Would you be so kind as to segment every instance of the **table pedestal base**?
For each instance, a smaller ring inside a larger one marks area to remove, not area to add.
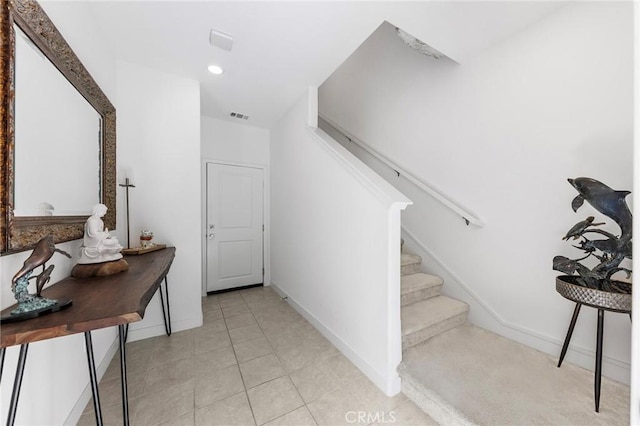
[[[56,303],[50,306],[43,308],[17,314],[13,314],[9,313],[0,317],[0,323],[4,324],[7,323],[22,321],[27,320],[48,314],[60,311],[69,307],[72,305],[72,300],[68,299],[59,299]]]

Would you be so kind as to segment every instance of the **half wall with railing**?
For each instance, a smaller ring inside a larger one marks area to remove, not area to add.
[[[388,396],[400,392],[400,381],[396,368],[401,360],[400,291],[400,213],[411,201],[365,165],[323,131],[315,127],[317,114],[317,100],[313,91],[302,97],[271,131],[271,285],[302,315],[310,322]]]

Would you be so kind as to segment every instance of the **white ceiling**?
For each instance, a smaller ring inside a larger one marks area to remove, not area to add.
[[[89,3],[89,7],[117,58],[200,81],[202,114],[227,120],[231,111],[247,114],[252,118],[244,123],[270,128],[310,86],[318,86],[385,20],[407,31],[461,64],[480,51],[538,20],[562,6],[560,2],[358,2],[336,1],[332,2],[156,1],[100,1]],[[212,27],[234,36],[233,50],[229,52],[210,45],[207,37]],[[213,63],[221,65],[226,71],[220,76],[211,75],[206,68]]]

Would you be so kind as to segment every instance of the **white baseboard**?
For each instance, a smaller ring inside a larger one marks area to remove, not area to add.
[[[508,321],[503,318],[452,271],[422,242],[411,232],[403,227],[402,235],[405,240],[405,247],[409,247],[423,258],[423,263],[444,279],[446,285],[456,285],[469,296],[464,301],[472,307],[469,317],[469,321],[481,327],[500,335],[553,356],[559,356],[563,342],[554,338],[523,327]],[[628,385],[630,381],[630,363],[604,355],[603,360],[603,375],[617,381]],[[593,371],[595,360],[595,351],[571,343],[566,355],[565,361]]]
[[[388,396],[393,396],[401,392],[401,379],[397,373],[392,377],[386,377],[379,372],[358,355],[350,346],[329,328],[325,326],[322,322],[290,296],[276,284],[271,282],[271,287],[282,297],[301,315],[310,323],[325,337],[368,378],[383,392]]]
[[[92,396],[91,384],[88,383],[72,409],[63,425],[76,425],[90,400],[91,400]],[[119,341],[117,337],[115,337],[102,360],[96,367],[96,372],[99,382],[105,373],[111,361],[117,352],[119,345]]]

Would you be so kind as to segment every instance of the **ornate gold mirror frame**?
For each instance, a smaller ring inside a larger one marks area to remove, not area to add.
[[[22,30],[89,103],[94,107],[102,119],[102,126],[100,146],[100,201],[108,207],[108,212],[104,218],[105,226],[114,230],[116,222],[116,112],[114,107],[75,54],[38,3],[34,0],[0,0],[0,164],[2,168],[0,175],[0,256],[31,249],[40,238],[49,234],[53,235],[55,243],[81,238],[83,234],[83,226],[88,216],[40,216],[14,217],[14,150],[15,146],[14,129],[15,73],[15,40],[14,23]]]

